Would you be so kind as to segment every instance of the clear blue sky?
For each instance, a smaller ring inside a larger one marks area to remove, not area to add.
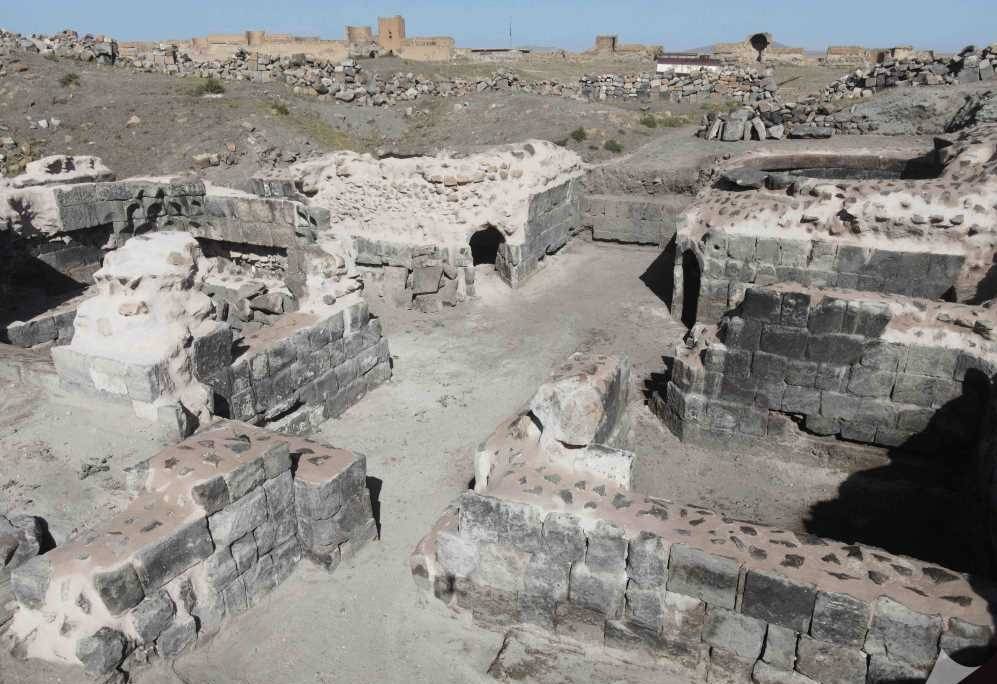
[[[667,49],[681,49],[740,39],[753,32],[768,31],[781,43],[821,50],[829,44],[857,44],[872,48],[904,44],[952,52],[969,43],[984,44],[997,41],[997,0],[696,0],[681,2],[674,0],[419,0],[384,2],[373,0],[170,0],[166,3],[143,0],[0,0],[0,27],[25,33],[53,33],[65,28],[110,35],[123,40],[182,38],[214,32],[237,32],[252,28],[340,39],[345,24],[376,25],[376,16],[405,15],[408,35],[452,35],[462,47],[508,46],[510,19],[513,45],[556,46],[575,50],[590,47],[597,33],[617,33],[622,41],[661,44]]]

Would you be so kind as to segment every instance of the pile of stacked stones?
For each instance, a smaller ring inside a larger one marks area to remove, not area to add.
[[[752,68],[732,66],[716,72],[704,71],[687,74],[656,74],[647,72],[627,75],[607,74],[596,76],[583,76],[580,80],[580,94],[590,99],[627,98],[646,98],[656,94],[676,102],[692,98],[714,95],[745,103],[774,99],[777,86],[771,72],[760,73]]]
[[[71,58],[108,65],[114,64],[118,56],[118,45],[113,40],[88,34],[80,38],[75,31],[66,30],[51,37],[32,36],[28,38],[18,34],[0,29],[0,46],[10,50],[38,53],[42,51],[54,53],[58,56]]]
[[[720,112],[704,115],[697,135],[706,139],[727,141],[779,139],[786,138],[828,138],[836,134],[864,134],[876,131],[879,125],[866,114],[849,110],[833,111],[825,104],[818,102],[796,103],[783,103],[774,98],[741,107],[729,113]]]
[[[787,125],[794,121],[795,113],[795,105],[782,103],[776,98],[760,100],[753,105],[740,107],[730,112],[717,112],[704,115],[698,135],[708,140],[719,140],[729,142],[747,140],[781,139],[787,136]]]
[[[288,292],[269,288],[260,282],[249,282],[236,289],[228,288],[218,284],[206,283],[201,286],[202,290],[211,297],[215,304],[215,320],[227,322],[232,329],[248,334],[270,325],[282,315],[297,310],[298,304],[292,294]]]
[[[864,69],[859,69],[843,77],[823,90],[818,97],[822,101],[867,97],[886,88],[905,86],[931,86],[992,80],[997,66],[997,43],[979,50],[972,46],[965,47],[957,56],[950,59],[938,58],[930,61],[917,58],[899,59],[890,58]]]

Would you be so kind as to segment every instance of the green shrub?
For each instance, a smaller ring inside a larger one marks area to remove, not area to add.
[[[604,143],[603,148],[608,151],[615,153],[619,153],[623,151],[623,146],[614,139],[609,139]]]
[[[666,128],[679,127],[689,124],[689,119],[684,116],[665,116],[658,120],[658,125]]]
[[[281,116],[288,116],[290,113],[290,111],[286,104],[281,102],[277,102],[272,105],[272,109],[275,114]]]
[[[570,133],[570,137],[577,142],[581,142],[587,139],[587,134],[584,128],[578,127]]]
[[[64,88],[70,87],[79,83],[80,78],[78,74],[74,72],[69,73],[65,74],[59,79],[59,84]]]
[[[221,94],[225,92],[225,88],[221,81],[210,76],[209,78],[203,79],[193,87],[191,92],[195,96],[202,96],[208,94]]]
[[[658,121],[656,117],[652,114],[647,113],[640,120],[640,124],[646,127],[650,128],[654,128],[658,126]]]

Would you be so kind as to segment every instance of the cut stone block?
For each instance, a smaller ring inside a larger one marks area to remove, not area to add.
[[[811,617],[813,613],[816,591],[814,586],[796,583],[779,574],[760,571],[750,571],[746,574],[742,602],[742,610],[745,614],[773,624],[782,626],[800,633],[805,633],[809,631]]]
[[[671,550],[667,588],[671,592],[693,597],[723,608],[733,609],[735,604],[740,565],[731,559],[706,553],[698,549],[682,545],[674,545]]]
[[[604,443],[611,436],[626,405],[629,371],[629,365],[617,358],[576,353],[563,365],[554,371],[549,380],[541,386],[530,402],[530,409],[542,425],[545,434],[567,445],[584,446],[594,443]]]

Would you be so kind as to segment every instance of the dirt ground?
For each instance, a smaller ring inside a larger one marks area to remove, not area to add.
[[[318,438],[367,454],[369,474],[382,482],[379,494],[382,537],[330,576],[306,563],[258,609],[237,618],[207,646],[142,674],[139,682],[408,681],[466,682],[481,679],[498,650],[501,638],[448,617],[418,593],[407,569],[407,555],[449,502],[466,488],[472,475],[472,451],[502,419],[525,404],[552,366],[576,349],[626,354],[633,363],[632,411],[635,418],[633,440],[638,456],[637,488],[660,497],[720,508],[732,516],[800,530],[812,504],[833,499],[850,474],[850,463],[781,461],[764,454],[709,452],[680,444],[644,407],[643,380],[663,368],[661,353],[680,341],[684,330],[640,278],[659,255],[657,249],[575,241],[520,290],[510,291],[491,273],[481,272],[481,297],[435,317],[377,306],[395,365],[393,381],[369,394],[341,418],[327,423]],[[156,446],[123,416],[111,420],[57,392],[54,397],[22,404],[0,428],[0,453],[11,454],[31,444],[9,472],[21,473],[22,485],[0,492],[0,510],[16,509],[51,517],[57,540],[102,509],[114,510],[126,501],[119,469],[150,453]],[[70,672],[42,663],[13,661],[0,654],[0,682],[72,681]],[[81,462],[106,453],[113,470],[83,480],[84,495],[65,500],[77,482]]]
[[[193,95],[199,79],[129,71],[66,60],[51,60],[28,54],[21,57],[28,71],[11,73],[0,82],[0,135],[12,137],[18,146],[27,146],[29,159],[57,153],[96,154],[120,177],[179,174],[191,170],[194,155],[217,152],[225,162],[202,171],[203,177],[215,183],[246,188],[253,173],[332,150],[428,152],[521,141],[528,138],[562,141],[588,161],[605,161],[619,155],[603,148],[608,139],[621,144],[624,154],[673,130],[668,127],[650,127],[640,122],[647,110],[673,125],[689,120],[685,135],[691,135],[707,103],[670,103],[656,98],[648,102],[604,103],[529,94],[483,93],[461,98],[425,98],[383,107],[362,107],[294,95],[284,85],[224,81],[225,92],[214,98]],[[581,63],[548,60],[517,66],[497,64],[426,65],[390,58],[362,61],[362,68],[385,73],[408,71],[431,77],[486,77],[497,71],[511,71],[528,80],[573,79],[585,73],[630,72],[651,67],[633,60]],[[836,78],[840,69],[776,66],[777,79],[786,81],[787,93],[804,86],[814,90]],[[569,134],[580,128],[587,132],[584,140],[574,140]],[[58,120],[58,127],[41,128],[37,122]],[[286,116],[273,107],[277,102],[287,107]],[[75,75],[76,82],[64,84],[64,79]],[[23,155],[6,151],[14,159]],[[140,122],[127,124],[135,116]]]
[[[140,674],[139,683],[206,682],[484,682],[503,639],[452,617],[417,591],[408,571],[407,555],[443,510],[469,484],[474,449],[502,419],[523,406],[552,367],[576,349],[627,355],[632,362],[632,446],[637,454],[636,489],[651,495],[720,509],[729,516],[792,529],[888,545],[900,553],[938,547],[939,560],[958,568],[958,535],[932,521],[957,505],[943,473],[895,461],[882,452],[808,444],[793,452],[709,451],[681,444],[646,408],[645,382],[665,367],[662,357],[685,333],[656,294],[662,283],[641,280],[660,256],[660,250],[575,240],[520,289],[512,292],[481,266],[477,299],[433,317],[372,304],[391,346],[395,377],[323,429],[319,439],[367,454],[369,475],[378,481],[382,537],[330,576],[306,562],[259,608],[235,619],[210,644]],[[627,106],[530,95],[487,94],[366,108],[294,97],[283,86],[228,82],[221,98],[194,97],[190,80],[28,57],[28,70],[0,80],[0,134],[28,146],[33,157],[62,152],[97,154],[120,176],[174,174],[190,169],[192,155],[235,147],[232,163],[204,170],[209,181],[243,188],[256,171],[333,149],[434,151],[539,138],[564,141],[590,162],[617,159],[601,145],[615,138],[638,165],[676,164],[744,151],[747,145],[713,146],[690,137],[693,129],[643,126],[641,108],[698,118],[697,104],[681,108],[662,102]],[[125,409],[96,405],[60,390],[53,381],[40,386],[0,381],[0,512],[43,515],[57,544],[89,523],[105,519],[127,502],[124,469],[156,451],[162,442]],[[0,684],[78,681],[78,671],[35,661],[16,661],[0,648]],[[836,78],[841,69],[776,67],[786,97],[815,90]],[[565,78],[577,73],[579,64],[517,66],[523,78]],[[910,103],[897,94],[860,105],[881,108],[888,117],[910,116]],[[866,137],[861,145],[924,145],[924,141]],[[410,64],[375,60],[364,68],[404,71]],[[474,65],[465,75],[489,74],[505,65]],[[939,98],[939,112],[962,98],[955,90]],[[59,85],[66,73],[78,73],[78,85]],[[36,126],[42,118],[61,120],[58,128]],[[568,137],[576,127],[587,131],[584,141]],[[282,116],[271,105],[279,100],[290,110]]]

